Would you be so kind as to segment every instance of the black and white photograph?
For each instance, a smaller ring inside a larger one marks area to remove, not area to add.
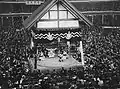
[[[0,89],[120,89],[120,0],[0,0]]]

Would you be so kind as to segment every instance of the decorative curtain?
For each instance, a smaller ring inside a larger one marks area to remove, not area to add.
[[[64,38],[68,39],[76,37],[81,37],[81,32],[70,32],[72,33],[68,32],[69,33],[65,32],[67,33],[50,33],[52,34],[48,33],[44,33],[46,34],[41,33],[39,34],[35,34],[33,35],[34,39],[46,39],[51,40],[60,38]]]

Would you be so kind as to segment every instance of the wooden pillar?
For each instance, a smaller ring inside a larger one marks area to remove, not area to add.
[[[104,23],[104,15],[102,15],[102,26]]]
[[[35,63],[34,68],[37,69],[37,58],[39,57],[35,56]]]
[[[70,41],[67,41],[68,51],[70,54]]]
[[[22,22],[24,22],[24,16],[22,16]]]
[[[92,15],[92,24],[94,21],[94,15]]]
[[[113,18],[112,21],[112,25],[115,26],[115,15],[113,13],[112,18]]]
[[[67,40],[68,52],[70,52],[70,40],[72,36],[69,30],[66,37]]]
[[[3,27],[3,17],[1,17],[1,23]]]
[[[31,41],[30,48],[32,49],[34,46],[33,37],[31,37]]]
[[[81,56],[82,65],[84,65],[84,57],[83,48],[82,41],[80,41],[79,52],[80,50]]]
[[[39,56],[38,51],[38,47],[37,49],[36,52],[37,50],[35,58],[35,63],[34,68],[37,69],[37,66],[38,54]]]
[[[12,15],[12,26],[14,26],[14,17]]]

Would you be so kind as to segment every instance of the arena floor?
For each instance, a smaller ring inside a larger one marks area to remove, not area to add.
[[[59,62],[59,57],[45,58],[43,59],[45,60],[37,61],[37,69],[43,70],[44,69],[54,69],[63,68],[61,67],[67,68],[77,66],[81,66],[81,63],[74,59],[73,57],[69,56],[68,59],[63,60],[63,62]]]

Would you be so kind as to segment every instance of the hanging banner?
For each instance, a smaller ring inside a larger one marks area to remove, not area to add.
[[[34,39],[46,39],[51,40],[61,38],[65,39],[63,38],[70,39],[76,37],[81,37],[81,32],[72,32],[70,33],[61,33],[57,34],[59,33],[53,33],[55,34],[51,33],[53,34],[48,33],[42,34],[44,33],[36,34],[34,35]]]
[[[66,37],[67,40],[71,39],[72,36],[69,30]]]
[[[53,41],[53,37],[52,34],[48,33],[47,35],[47,39],[51,41],[52,39]]]

